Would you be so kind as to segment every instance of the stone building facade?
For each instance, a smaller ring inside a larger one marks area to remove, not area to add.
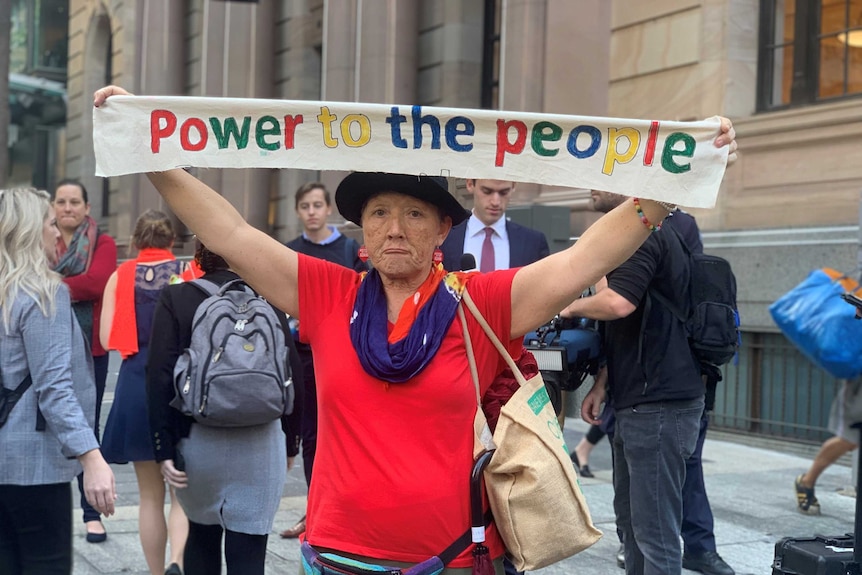
[[[66,174],[82,177],[92,190],[95,211],[122,243],[138,213],[161,203],[143,176],[130,176],[103,181],[93,176],[91,96],[94,89],[111,81],[138,93],[403,103],[460,107],[490,107],[520,111],[686,120],[722,114],[734,119],[742,151],[738,162],[729,169],[717,208],[696,212],[709,246],[730,256],[743,275],[759,278],[741,286],[746,326],[767,330],[770,324],[761,307],[786,289],[787,280],[827,261],[848,270],[855,267],[862,160],[862,99],[850,97],[772,110],[759,109],[758,65],[761,4],[782,4],[755,0],[578,0],[261,0],[254,2],[215,0],[70,0]],[[255,224],[286,240],[298,232],[291,195],[302,181],[319,177],[334,185],[340,173],[305,173],[294,170],[207,170],[198,175],[225,195]],[[522,186],[516,202],[570,206],[574,237],[594,219],[585,190]],[[862,20],[862,0],[826,0],[858,9]],[[858,77],[849,92],[862,93]],[[862,62],[852,51],[850,64]]]
[[[779,342],[766,306],[816,268],[825,265],[850,271],[857,265],[862,159],[862,0],[295,0],[70,0],[66,174],[83,178],[94,193],[94,211],[122,244],[138,213],[161,202],[143,175],[100,180],[93,176],[91,93],[109,81],[138,93],[376,102],[692,121],[719,114],[733,118],[742,152],[727,173],[718,203],[714,210],[696,210],[708,251],[730,258],[738,275],[743,328],[757,350]],[[199,170],[198,175],[230,199],[251,222],[285,241],[299,233],[293,207],[293,191],[306,180],[319,178],[334,187],[343,174],[280,170]],[[572,233],[575,237],[595,219],[586,190],[521,185],[515,202],[569,207]],[[766,361],[755,353],[748,362]]]

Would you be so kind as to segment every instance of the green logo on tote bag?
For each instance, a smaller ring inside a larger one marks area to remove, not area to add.
[[[532,411],[537,415],[541,412],[545,405],[550,404],[550,398],[544,386],[543,386],[538,390],[529,398],[528,403]]]

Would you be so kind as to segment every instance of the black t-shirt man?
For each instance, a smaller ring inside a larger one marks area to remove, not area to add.
[[[686,302],[689,279],[689,263],[678,236],[672,233],[653,233],[632,257],[608,275],[608,287],[635,306],[635,310],[625,317],[607,322],[606,335],[610,392],[617,410],[646,402],[692,399],[703,395],[705,391],[699,367],[690,350],[684,326],[664,305],[649,295],[651,291],[658,292],[670,301]]]

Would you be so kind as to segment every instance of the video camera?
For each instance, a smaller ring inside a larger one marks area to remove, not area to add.
[[[524,346],[535,356],[556,412],[560,413],[562,402],[561,391],[576,391],[582,384],[588,375],[595,375],[598,369],[602,354],[601,338],[596,321],[583,318],[566,319],[558,315],[535,331],[525,334]]]

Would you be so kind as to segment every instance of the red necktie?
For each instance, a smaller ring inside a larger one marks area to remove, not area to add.
[[[494,247],[492,241],[492,237],[494,230],[489,227],[484,228],[485,238],[483,242],[481,254],[481,264],[480,271],[484,273],[494,271],[495,269],[495,256]]]

